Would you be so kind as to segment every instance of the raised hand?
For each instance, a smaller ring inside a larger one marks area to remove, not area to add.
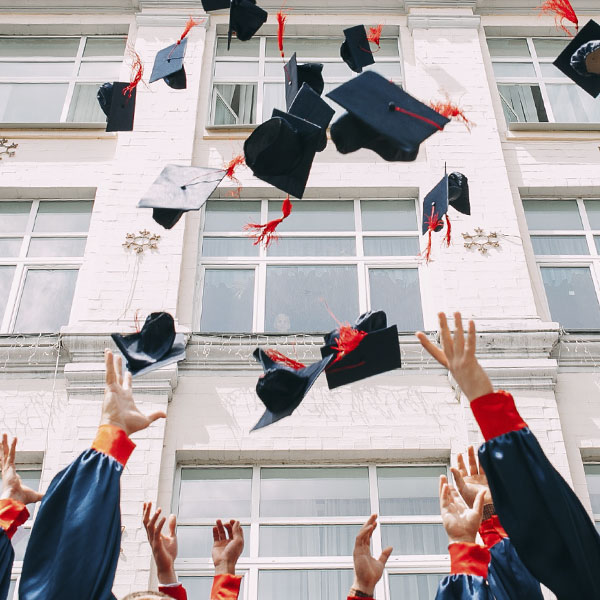
[[[15,458],[17,438],[13,439],[9,447],[7,434],[3,434],[0,449],[0,458],[2,470],[2,476],[3,490],[0,499],[11,499],[26,504],[34,503],[42,500],[43,494],[39,493],[28,487],[23,485],[15,466]]]
[[[227,523],[223,524],[221,520],[217,520],[216,525],[213,529],[213,541],[212,557],[215,567],[215,574],[235,574],[235,567],[239,558],[243,551],[244,545],[243,531],[239,521],[231,520]]]
[[[354,564],[354,572],[355,576],[352,591],[358,591],[373,597],[374,590],[377,583],[381,578],[383,574],[384,568],[394,548],[390,547],[384,549],[380,557],[376,559],[371,555],[370,544],[372,535],[377,525],[377,515],[372,515],[363,526],[356,537],[353,554]]]
[[[141,413],[134,401],[132,391],[132,380],[131,373],[127,372],[124,378],[122,372],[122,356],[114,356],[109,349],[105,350],[106,380],[104,399],[102,410],[101,424],[109,424],[114,425],[124,430],[128,436],[147,427],[159,418],[166,418],[166,414],[160,410],[147,416]]]
[[[469,508],[456,489],[449,485],[446,476],[442,475],[440,479],[439,493],[440,497],[440,508],[444,527],[449,538],[450,543],[461,542],[474,543],[482,520],[484,500],[484,491],[482,490],[477,493],[474,501],[473,508]]]
[[[458,468],[451,468],[452,473],[457,487],[460,494],[469,507],[473,507],[474,502],[477,495],[480,491],[484,491],[484,504],[491,504],[493,501],[484,470],[478,463],[473,446],[469,446],[468,451],[469,473],[467,470],[462,454],[458,454]]]
[[[152,516],[152,502],[144,503],[143,510],[143,522],[152,551],[157,568],[158,579],[160,584],[168,584],[177,582],[177,578],[174,567],[174,563],[177,556],[176,518],[173,514],[169,516],[168,528],[168,533],[162,533],[163,526],[165,525],[166,517],[159,518],[162,512],[159,507]]]
[[[476,334],[474,322],[470,320],[466,344],[461,315],[458,311],[454,314],[455,322],[455,332],[452,338],[445,314],[442,312],[438,314],[439,319],[442,348],[440,349],[429,340],[423,332],[417,332],[416,335],[422,345],[439,363],[448,368],[461,389],[470,401],[493,392],[493,387],[489,378],[475,357],[476,345]]]

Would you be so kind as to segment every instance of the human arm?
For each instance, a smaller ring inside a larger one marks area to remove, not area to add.
[[[244,545],[243,531],[239,521],[231,520],[223,524],[222,520],[217,520],[213,532],[213,542],[212,557],[215,568],[215,575],[211,592],[211,600],[237,600],[240,589],[242,577],[235,575],[236,564],[243,551]]]

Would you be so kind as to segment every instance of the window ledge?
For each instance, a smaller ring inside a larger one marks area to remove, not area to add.
[[[203,137],[204,139],[225,138],[245,139],[250,134],[254,131],[258,124],[250,125],[244,124],[246,125],[208,125],[205,127],[206,133]]]
[[[98,138],[113,139],[117,138],[117,132],[105,132],[106,123],[91,122],[89,123],[0,123],[0,137],[4,136],[12,139],[66,138],[64,137],[83,138]]]
[[[545,132],[564,131],[593,132],[600,131],[600,122],[594,123],[534,123],[512,122],[507,124],[509,131],[541,131]]]
[[[50,129],[106,129],[106,122],[92,122],[70,123],[4,123],[0,122],[0,130],[7,129],[17,129],[21,130],[30,129],[41,129],[45,130]]]

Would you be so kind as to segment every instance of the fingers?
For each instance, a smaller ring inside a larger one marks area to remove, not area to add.
[[[233,539],[233,521],[229,522],[224,525],[226,530],[228,534],[228,538],[226,539],[230,540]]]
[[[468,456],[470,471],[471,476],[478,475],[479,473],[479,469],[477,460],[475,456],[474,446],[468,446]]]
[[[158,519],[161,514],[162,510],[161,508],[158,508],[154,514],[151,518],[148,524],[147,529],[150,534],[151,531],[152,535],[154,535],[155,527],[156,527],[156,523]]]
[[[143,523],[146,529],[147,529],[150,518],[150,514],[152,507],[152,502],[144,502],[143,509]]]
[[[213,527],[213,540],[214,542],[218,542],[219,540],[219,536],[218,529],[215,525],[215,527]]]
[[[440,478],[439,488],[440,506],[442,513],[447,508],[450,502],[449,500],[449,496],[448,481],[446,475],[441,475]]]
[[[455,312],[454,315],[455,322],[454,343],[454,351],[458,354],[463,354],[464,350],[465,343],[464,338],[464,333],[461,314],[460,312]]]
[[[441,312],[438,315],[439,319],[440,329],[441,336],[442,348],[448,360],[451,361],[454,355],[453,341],[452,340],[445,313]]]
[[[123,385],[123,389],[128,391],[132,389],[132,375],[130,371],[127,371],[124,378]]]
[[[235,539],[239,539],[243,542],[244,538],[243,534],[243,530],[239,521],[234,521],[233,524],[233,538]]]
[[[217,520],[216,522],[217,528],[218,538],[219,542],[227,539],[225,531],[225,529],[221,520]]]
[[[15,463],[16,452],[17,438],[15,437],[12,442],[10,447],[8,459],[8,464],[12,467]]]
[[[7,434],[3,434],[2,436],[1,453],[1,460],[4,467],[4,463],[8,456],[9,449],[8,448],[8,438]]]
[[[158,523],[155,530],[154,535],[156,538],[160,537],[162,529],[165,523],[167,518],[163,517]]]
[[[382,552],[378,560],[385,566],[393,550],[393,547],[386,547]]]
[[[118,356],[114,356],[114,365],[116,373],[116,377],[118,385],[122,386],[123,384],[123,374],[122,359],[121,355],[116,355]]]
[[[474,502],[473,506],[473,510],[479,515],[480,520],[482,519],[484,502],[485,490],[480,490],[477,495]]]
[[[416,336],[419,340],[424,349],[436,360],[445,367],[449,369],[449,364],[446,356],[443,351],[430,341],[427,337],[423,332],[416,332]]]
[[[150,424],[161,418],[166,418],[166,413],[162,411],[157,411],[147,416],[148,422],[148,424]]]
[[[463,473],[458,469],[455,468],[451,468],[451,471],[458,489],[462,496],[465,485],[465,482],[463,477]]]
[[[117,381],[113,359],[113,353],[109,349],[105,349],[105,365],[106,371],[105,382],[107,386],[109,386],[117,383]]]
[[[474,356],[476,349],[476,331],[474,321],[470,319],[468,326],[468,331],[467,340],[465,348],[465,353],[470,356]]]
[[[176,516],[172,513],[169,518],[168,526],[169,532],[170,537],[175,537],[176,535],[176,524],[177,526],[176,520]]]
[[[458,465],[458,469],[463,477],[466,477],[468,474],[462,453],[458,455],[457,459]]]

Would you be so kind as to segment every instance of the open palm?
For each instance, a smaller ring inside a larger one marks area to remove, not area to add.
[[[174,563],[177,556],[178,547],[176,533],[176,519],[175,515],[170,515],[168,522],[168,530],[164,534],[162,530],[167,520],[166,517],[159,518],[162,512],[159,507],[152,516],[152,503],[144,503],[143,512],[143,522],[152,551],[157,568],[160,583],[170,583],[167,578],[176,581],[174,569]]]
[[[458,468],[450,468],[456,483],[459,492],[469,507],[473,507],[475,499],[478,493],[484,491],[484,504],[489,504],[493,501],[484,470],[480,467],[476,458],[473,446],[469,446],[468,453],[469,470],[468,472],[462,454],[458,454]]]
[[[235,567],[239,558],[243,552],[244,542],[243,531],[239,521],[231,520],[227,523],[223,524],[221,520],[217,520],[216,525],[213,529],[213,540],[212,557],[215,567],[215,574],[235,574]]]
[[[443,524],[451,543],[458,542],[463,542],[474,543],[476,538],[477,532],[482,521],[483,505],[483,498],[484,494],[483,490],[478,493],[475,499],[473,508],[468,507],[466,503],[455,488],[449,485],[446,476],[440,476],[440,506]]]
[[[1,498],[15,500],[24,504],[28,504],[38,502],[43,498],[43,494],[39,493],[23,484],[16,470],[15,461],[17,438],[13,439],[9,447],[7,434],[3,434],[0,449],[0,456],[2,471],[2,479],[3,489]]]

